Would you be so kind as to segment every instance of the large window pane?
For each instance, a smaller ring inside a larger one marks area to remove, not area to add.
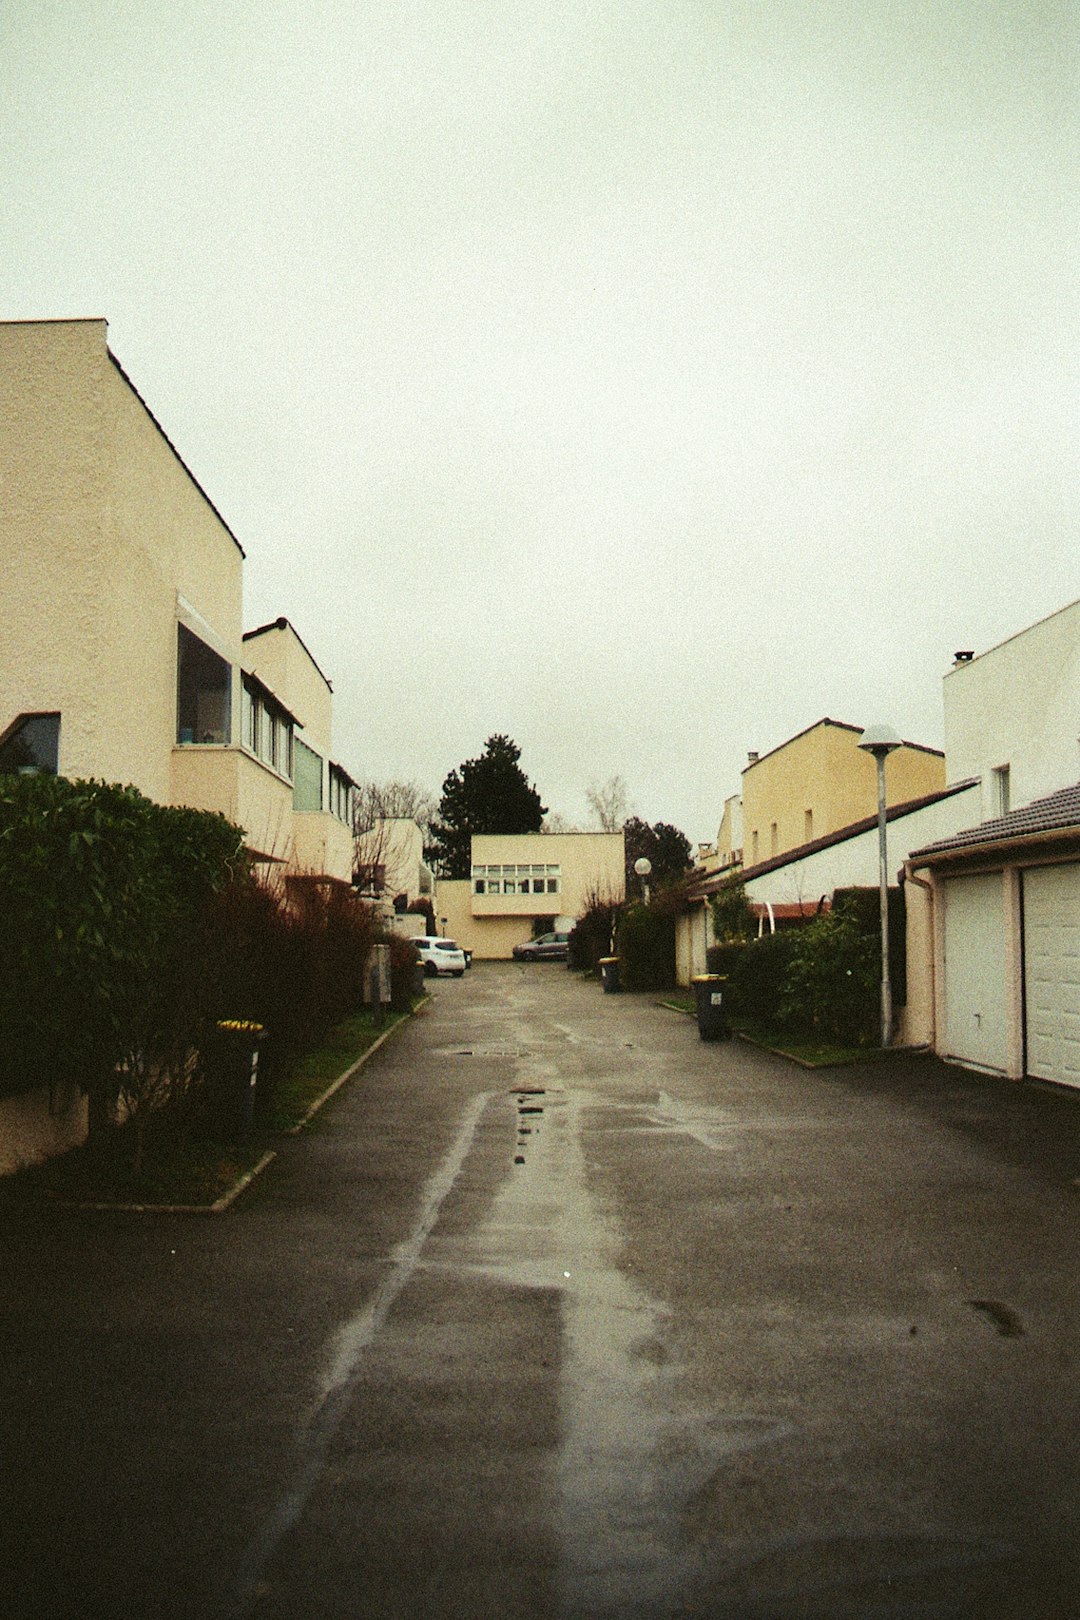
[[[0,744],[0,774],[36,771],[55,776],[58,772],[60,720],[59,713],[23,715]]]
[[[224,744],[230,742],[230,714],[231,672],[230,665],[184,626],[178,624],[177,741],[181,743]]]
[[[320,811],[323,807],[323,762],[321,757],[299,738],[294,738],[294,809],[298,811]]]

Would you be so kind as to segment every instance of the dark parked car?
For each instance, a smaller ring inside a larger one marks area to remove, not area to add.
[[[568,933],[550,932],[524,943],[514,946],[512,954],[515,960],[553,960],[566,961],[568,957]]]

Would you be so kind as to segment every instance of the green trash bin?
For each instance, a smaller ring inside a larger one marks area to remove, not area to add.
[[[620,990],[619,975],[619,957],[606,957],[600,959],[599,964],[604,993],[615,993]]]
[[[700,1039],[708,1041],[728,1038],[730,1032],[726,1020],[725,995],[726,976],[713,974],[696,975],[692,981],[695,997],[698,1028]]]

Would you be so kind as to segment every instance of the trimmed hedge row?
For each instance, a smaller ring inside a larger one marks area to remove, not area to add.
[[[113,1118],[119,1102],[126,1116],[189,1107],[203,1080],[195,1054],[207,1049],[218,1020],[243,1020],[263,1024],[271,1037],[259,1061],[273,1072],[365,1002],[365,970],[375,933],[372,910],[340,885],[310,880],[270,886],[252,876],[240,829],[215,813],[156,805],[132,788],[38,775],[0,777],[0,1091],[17,1093],[72,1079],[89,1095],[92,1135]],[[404,1011],[410,1007],[416,949],[391,938],[391,1004]]]
[[[727,1003],[732,1016],[766,1028],[818,1035],[847,1044],[872,1045],[880,1033],[880,938],[876,891],[855,890],[834,896],[834,906],[799,927],[748,942],[735,942],[713,946],[706,955],[709,971],[728,976]],[[903,896],[891,904],[890,924],[896,927],[902,946]],[[899,953],[895,978],[898,1005],[903,999],[903,961]]]

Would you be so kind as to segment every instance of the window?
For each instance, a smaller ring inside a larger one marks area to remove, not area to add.
[[[230,664],[183,625],[178,625],[177,726],[178,744],[226,744],[230,741],[231,669]]]
[[[321,811],[323,807],[323,759],[298,737],[294,742],[293,804],[296,811]]]
[[[242,736],[244,747],[257,758],[291,781],[294,769],[294,719],[257,677],[244,673],[242,701]],[[312,756],[319,761],[319,804],[314,808],[321,808],[321,760],[317,754]]]
[[[329,809],[335,817],[351,827],[353,819],[353,781],[340,766],[332,763],[329,769],[329,786],[330,798]]]
[[[558,894],[561,884],[561,871],[559,865],[503,864],[473,865],[472,872],[472,887],[475,895],[523,895]]]
[[[811,842],[813,838],[813,810],[808,808],[804,812],[804,842]]]
[[[242,693],[242,733],[244,745],[258,757],[261,752],[264,709],[245,681]]]
[[[992,810],[995,816],[1004,816],[1008,814],[1010,809],[1010,766],[1006,764],[992,769],[992,791],[993,795]]]
[[[770,854],[774,856],[778,853],[778,823],[772,822],[770,828]]]
[[[60,713],[22,714],[7,732],[0,743],[0,774],[28,774],[36,772],[53,775],[58,773],[60,722]]]

